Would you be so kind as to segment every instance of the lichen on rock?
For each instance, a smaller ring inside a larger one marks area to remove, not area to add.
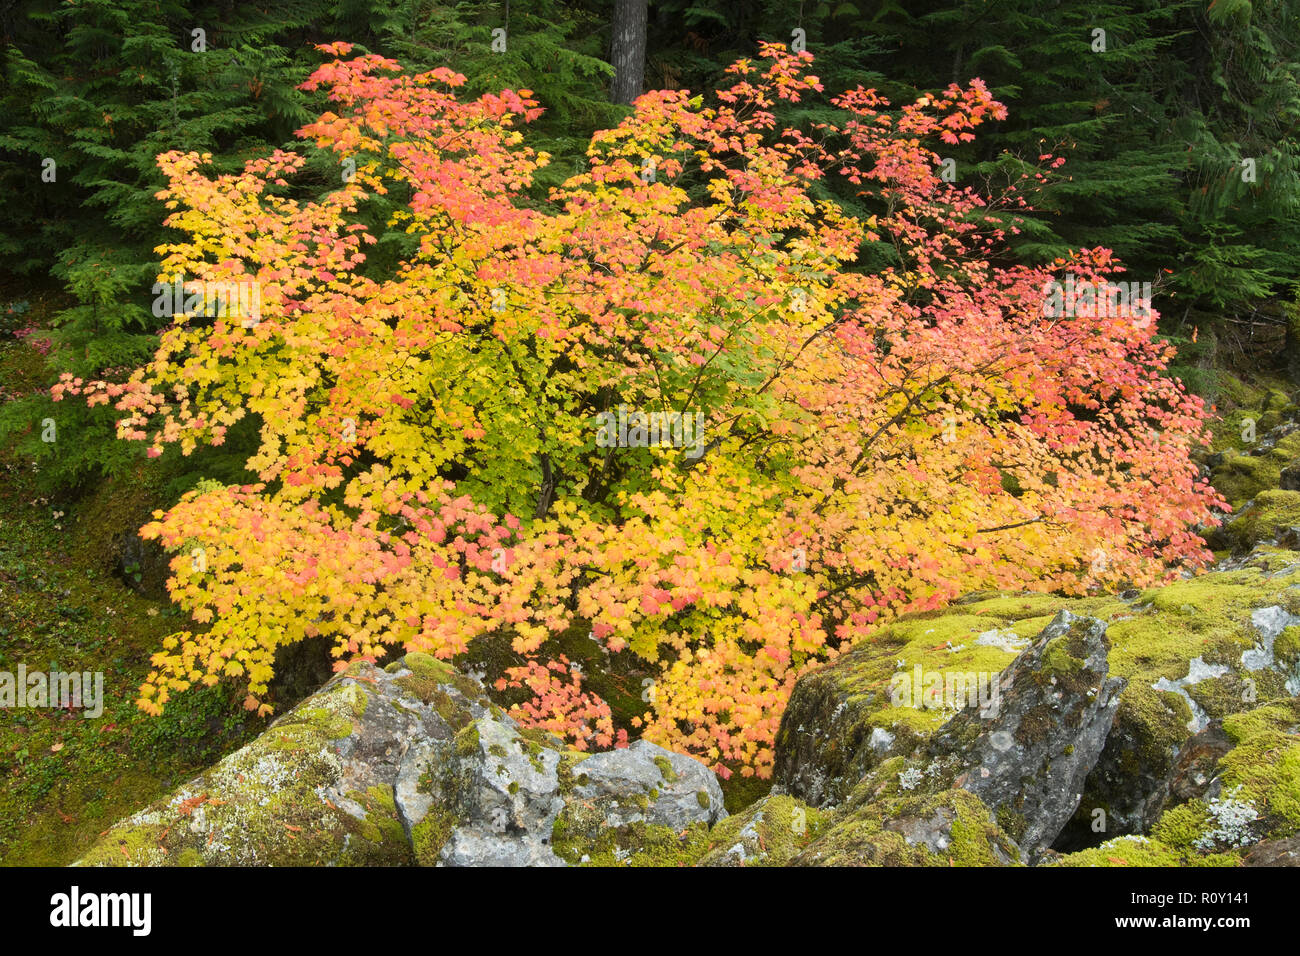
[[[117,824],[79,861],[84,865],[561,865],[584,862],[688,862],[705,852],[708,827],[727,816],[715,774],[697,761],[642,740],[623,750],[589,755],[566,749],[560,740],[542,731],[524,729],[486,698],[480,684],[428,655],[412,654],[385,669],[357,663],[278,720],[263,735],[163,800]]]

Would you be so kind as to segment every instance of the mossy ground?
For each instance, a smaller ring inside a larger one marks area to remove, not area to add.
[[[1210,398],[1212,415],[1211,428],[1213,434],[1210,451],[1214,453],[1239,454],[1250,450],[1254,443],[1247,437],[1252,433],[1247,423],[1253,423],[1253,432],[1257,440],[1297,411],[1293,400],[1295,386],[1284,378],[1256,372],[1249,381],[1221,372],[1216,377],[1216,386]],[[1228,490],[1231,482],[1224,482],[1221,488],[1216,474],[1216,487],[1231,500]]]
[[[1257,542],[1275,538],[1291,527],[1300,527],[1300,491],[1274,488],[1262,491],[1255,495],[1249,507],[1225,526],[1224,533],[1237,551],[1247,551]]]
[[[222,687],[191,691],[172,700],[162,718],[149,718],[135,707],[136,693],[163,638],[184,626],[182,617],[170,605],[138,595],[112,573],[112,542],[158,490],[147,470],[131,480],[102,485],[93,495],[71,503],[43,498],[30,462],[0,455],[0,669],[75,670],[104,673],[104,714],[96,720],[50,709],[16,709],[3,713],[0,730],[0,863],[7,865],[63,865],[75,859],[112,823],[170,790],[258,733],[267,724],[243,711],[233,690]],[[40,356],[20,342],[0,342],[0,382],[12,395],[41,385]]]

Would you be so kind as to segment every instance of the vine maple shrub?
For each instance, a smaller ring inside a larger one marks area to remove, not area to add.
[[[138,704],[157,714],[173,693],[227,676],[247,683],[247,706],[262,710],[276,647],[327,634],[340,660],[417,649],[445,659],[470,652],[484,635],[508,634],[521,664],[500,681],[536,694],[514,713],[589,747],[617,741],[609,707],[570,674],[555,637],[577,627],[613,653],[632,653],[658,675],[633,732],[701,757],[721,771],[770,776],[777,723],[796,676],[894,617],[981,588],[1081,589],[1156,582],[1211,558],[1193,528],[1222,504],[1188,458],[1206,436],[1203,403],[1163,373],[1172,352],[1147,322],[1116,314],[1044,316],[1044,288],[1068,275],[1100,284],[1120,270],[1107,250],[1084,250],[1047,268],[997,267],[989,260],[1002,239],[988,199],[941,181],[934,145],[968,141],[981,121],[1006,115],[979,80],[895,109],[870,89],[832,99],[839,121],[783,130],[771,110],[821,91],[807,55],[772,45],[729,68],[735,83],[706,102],[683,91],[647,92],[620,126],[593,136],[584,169],[542,198],[530,184],[549,157],[528,148],[518,127],[541,112],[528,90],[458,99],[462,77],[444,68],[416,76],[339,42],[304,87],[327,89],[336,107],[299,132],[357,173],[314,202],[286,195],[305,158],[284,150],[212,179],[201,154],[163,154],[169,223],[191,238],[160,248],[163,275],[260,284],[260,322],[177,315],[151,363],[123,383],[62,381],[56,392],[117,404],[121,437],[187,453],[252,415],[260,432],[253,486],[202,485],[141,531],[173,551],[171,596],[202,628],[168,638]],[[619,407],[703,418],[696,449],[659,442],[597,443],[602,420]],[[358,212],[378,195],[397,207],[389,225],[418,243],[397,267],[381,271],[362,251],[379,240]],[[826,178],[844,176],[879,213],[859,220],[825,197]],[[892,247],[896,265],[870,275],[853,266],[866,242]]]

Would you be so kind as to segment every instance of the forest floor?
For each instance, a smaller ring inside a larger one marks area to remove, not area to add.
[[[136,690],[149,670],[149,657],[182,623],[177,609],[137,593],[114,574],[107,539],[123,530],[106,527],[94,496],[69,506],[42,497],[31,462],[0,456],[0,669],[16,673],[20,662],[30,670],[103,672],[103,715],[89,720],[73,709],[15,708],[6,713],[0,729],[0,865],[63,865],[72,861],[117,819],[151,802],[265,727],[241,709],[227,688],[202,689],[180,696],[160,719],[149,718],[135,707]],[[12,393],[42,386],[42,357],[26,343],[0,340],[0,381]]]

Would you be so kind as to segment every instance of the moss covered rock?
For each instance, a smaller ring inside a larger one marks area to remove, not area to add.
[[[694,859],[687,845],[702,840],[710,825],[726,816],[721,789],[714,774],[698,761],[640,740],[628,748],[589,755],[567,750],[550,735],[521,729],[499,712],[477,720],[467,728],[452,756],[439,755],[426,763],[419,786],[432,808],[435,833],[425,833],[417,846],[422,864],[497,866],[585,864],[680,865]]]
[[[786,866],[829,827],[832,816],[787,795],[768,795],[739,814],[733,816],[716,825],[708,836],[712,847],[697,863],[701,866]]]
[[[1055,863],[1070,866],[1195,866],[1294,865],[1294,842],[1300,830],[1300,701],[1290,697],[1224,718],[1220,732],[1214,725],[1204,733],[1221,732],[1226,748],[1216,744],[1217,755],[1201,754],[1201,772],[1211,777],[1192,794],[1176,794],[1162,806],[1160,814],[1147,835],[1130,835],[1108,840],[1103,845],[1060,856]]]
[[[1211,483],[1235,509],[1262,492],[1282,487],[1282,472],[1300,459],[1300,432],[1293,423],[1277,429],[1277,433],[1264,436],[1261,431],[1262,440],[1257,443],[1245,443],[1241,449],[1226,449],[1211,472]]]
[[[1300,491],[1273,488],[1259,493],[1224,525],[1222,536],[1236,553],[1246,552],[1262,543],[1277,542],[1281,538],[1294,537],[1291,529],[1300,529]]]
[[[794,865],[823,866],[989,866],[1012,865],[1021,860],[1018,847],[978,797],[964,790],[950,789],[927,795],[903,795],[872,801],[836,819],[825,832],[791,860]]]
[[[1017,847],[1016,855],[1034,861],[1046,850],[1075,811],[1084,782],[1104,745],[1125,681],[1109,677],[1104,622],[1062,612],[995,678],[994,693],[984,707],[967,706],[907,756],[897,755],[880,763],[857,786],[845,804],[855,817],[894,800],[914,800],[958,789],[972,795]]]
[[[817,807],[833,806],[843,800],[865,774],[889,757],[908,754],[957,713],[955,695],[947,694],[949,681],[968,693],[974,683],[978,703],[979,675],[1000,674],[1062,608],[1081,614],[1107,614],[1128,610],[1124,602],[1109,598],[1073,600],[1038,594],[980,596],[942,611],[906,618],[885,628],[832,663],[799,679],[777,731],[775,780],[781,788]],[[934,674],[944,679],[944,692],[935,699],[913,692]]]
[[[81,859],[83,865],[560,865],[583,862],[688,862],[705,852],[708,827],[727,816],[715,774],[693,759],[641,741],[626,749],[592,755],[567,750],[559,740],[543,732],[523,729],[484,696],[482,685],[428,655],[414,653],[382,670],[367,664],[355,665],[274,723],[265,733],[168,797],[113,826]]]
[[[401,687],[400,677],[366,665],[355,665],[272,724],[264,734],[162,800],[115,825],[78,861],[83,865],[400,865],[415,861],[394,790],[409,739],[450,739],[454,728]]]
[[[944,707],[893,706],[890,680],[919,666],[926,672],[1000,670],[1062,608],[1105,621],[1111,675],[1127,680],[1106,746],[1085,783],[1077,812],[1059,839],[1064,850],[1080,849],[1123,834],[1149,834],[1169,799],[1162,789],[1187,768],[1196,735],[1210,723],[1300,692],[1300,622],[1300,564],[1300,553],[1266,546],[1217,570],[1165,586],[1113,597],[1072,598],[1037,594],[975,595],[944,610],[895,622],[833,663],[799,680],[778,734],[776,781],[789,793],[822,808],[843,802],[863,778],[888,761],[913,755],[954,712]]]

